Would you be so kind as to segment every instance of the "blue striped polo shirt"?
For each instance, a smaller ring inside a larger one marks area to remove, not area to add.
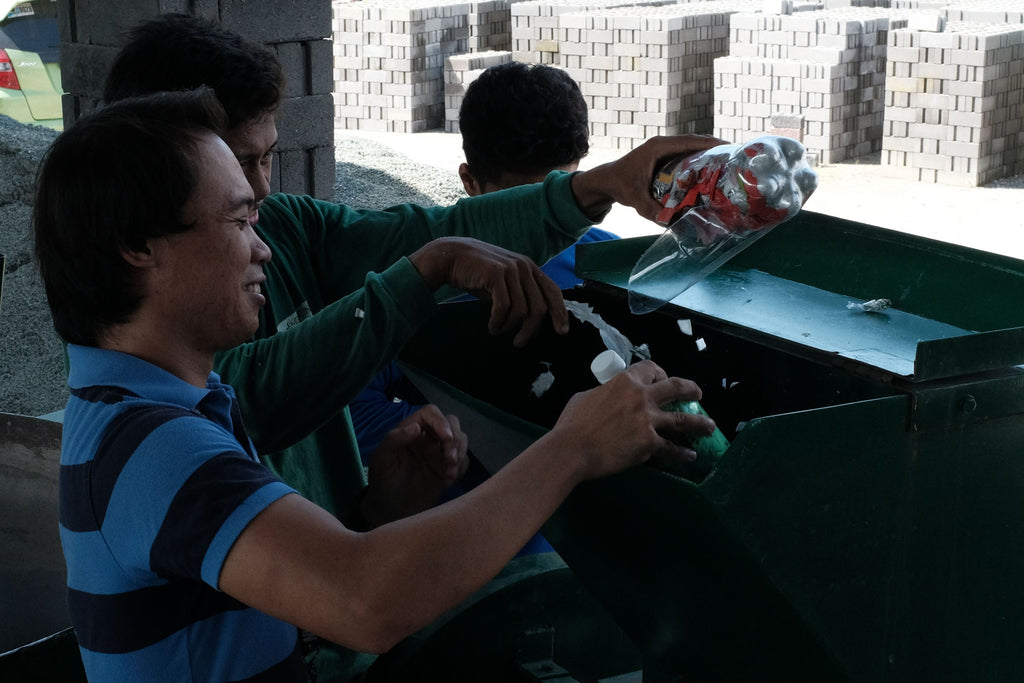
[[[91,681],[143,681],[150,683],[193,681],[306,681],[296,627],[249,608],[218,590],[218,576],[228,551],[246,525],[272,502],[293,491],[260,463],[242,425],[234,392],[212,372],[204,390],[132,355],[69,344],[71,398],[65,411],[60,474],[60,533],[68,570],[68,607],[87,673]]]

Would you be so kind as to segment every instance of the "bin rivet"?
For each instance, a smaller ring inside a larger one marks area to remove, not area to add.
[[[968,394],[963,400],[960,407],[960,411],[962,415],[969,415],[973,413],[977,407],[977,402],[973,395]]]

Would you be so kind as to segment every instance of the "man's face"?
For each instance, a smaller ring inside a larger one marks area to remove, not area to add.
[[[150,299],[154,299],[162,310],[161,320],[173,328],[169,331],[193,349],[209,352],[232,347],[250,338],[258,328],[260,307],[266,302],[260,288],[265,279],[262,267],[271,258],[270,249],[253,232],[254,206],[253,193],[232,152],[220,137],[208,133],[200,141],[197,158],[198,180],[195,191],[183,209],[183,220],[194,225],[184,232],[151,240],[149,245],[157,260]]]
[[[278,138],[276,123],[271,112],[234,127],[222,136],[240,165],[253,192],[257,209],[270,192],[270,182],[272,170],[272,161]]]

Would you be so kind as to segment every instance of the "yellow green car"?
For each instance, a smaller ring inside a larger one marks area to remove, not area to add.
[[[58,28],[56,0],[0,0],[0,113],[22,123],[39,125],[58,130],[63,129],[62,94],[60,64],[60,41]]]

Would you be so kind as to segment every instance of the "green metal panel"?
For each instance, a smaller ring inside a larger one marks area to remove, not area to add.
[[[589,282],[566,295],[586,302],[633,341],[649,343],[653,358],[671,373],[695,378],[704,390],[703,403],[732,444],[710,474],[643,467],[578,487],[543,530],[561,556],[644,653],[644,680],[813,680],[817,681],[1024,680],[1024,663],[1017,640],[1024,626],[1024,518],[1018,510],[1024,494],[1024,370],[1024,262],[807,213],[772,232],[721,270],[653,314],[635,317],[628,312],[624,282],[650,238],[584,245],[578,249],[577,269]],[[476,434],[491,434],[506,459],[551,424],[568,395],[596,384],[586,368],[600,347],[593,330],[573,321],[566,337],[545,333],[534,345],[515,351],[507,337],[488,337],[483,304],[444,307],[435,325],[411,343],[404,355],[420,382],[442,401],[453,400]],[[893,299],[895,309],[884,315],[853,314],[845,303],[881,297]],[[558,378],[548,395],[536,399],[526,390],[542,364]],[[693,338],[679,333],[677,318],[692,320]],[[707,341],[706,351],[695,348],[694,337]]]

